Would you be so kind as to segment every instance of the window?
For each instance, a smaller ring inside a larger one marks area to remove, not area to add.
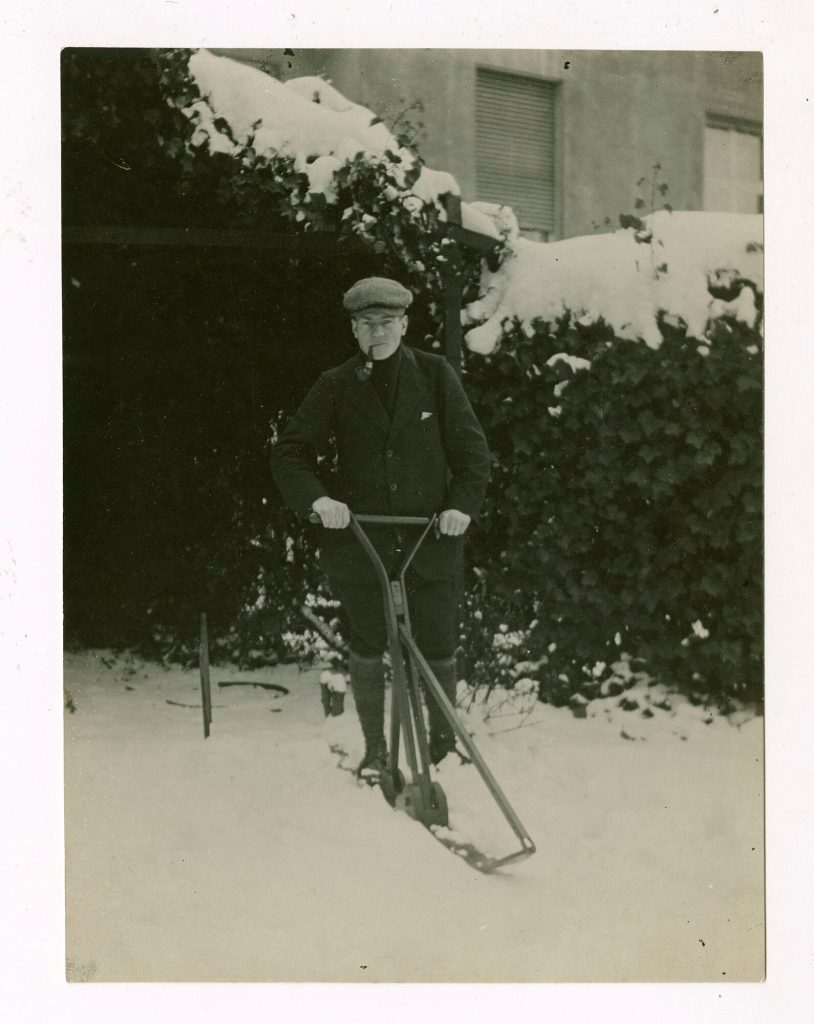
[[[758,213],[763,212],[762,132],[759,124],[712,116],[707,119],[704,147],[704,209],[710,211]]]
[[[555,84],[541,80],[484,69],[477,69],[476,86],[476,189],[478,201],[508,204],[513,208],[524,233],[543,239],[549,238],[555,230]]]

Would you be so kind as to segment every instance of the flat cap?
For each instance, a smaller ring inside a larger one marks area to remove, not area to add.
[[[414,299],[412,293],[398,282],[392,279],[377,277],[369,277],[356,282],[345,294],[343,300],[344,307],[349,313],[354,314],[371,307],[380,307],[405,311]]]

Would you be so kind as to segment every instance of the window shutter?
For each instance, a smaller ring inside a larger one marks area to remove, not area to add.
[[[555,124],[554,117],[555,85],[545,81],[478,68],[476,84],[476,198],[481,201],[508,204],[513,208],[522,228],[552,232],[555,227]]]

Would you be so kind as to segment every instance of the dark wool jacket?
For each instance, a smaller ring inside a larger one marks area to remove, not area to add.
[[[391,422],[370,380],[361,381],[355,372],[364,362],[361,352],[339,366],[322,373],[283,432],[272,452],[271,469],[276,483],[288,505],[301,516],[307,516],[315,499],[326,495],[346,503],[354,513],[426,516],[453,508],[475,517],[480,511],[490,475],[490,458],[486,439],[458,377],[445,358],[404,346]],[[350,530],[324,529],[321,539],[320,563],[331,578],[361,581],[376,579],[369,559]],[[454,576],[461,564],[464,537],[435,536],[431,530],[411,565],[428,580]],[[388,569],[397,560],[399,549],[408,552],[421,529],[364,526]],[[317,457],[325,453],[331,434],[335,437],[338,456],[335,474],[328,471],[327,461],[318,466]]]

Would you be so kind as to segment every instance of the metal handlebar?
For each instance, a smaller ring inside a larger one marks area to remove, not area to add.
[[[399,526],[404,525],[426,526],[430,523],[432,517],[361,514],[352,514],[353,518],[362,523]],[[307,518],[309,522],[315,525],[321,525],[322,521],[318,513],[311,511]]]

